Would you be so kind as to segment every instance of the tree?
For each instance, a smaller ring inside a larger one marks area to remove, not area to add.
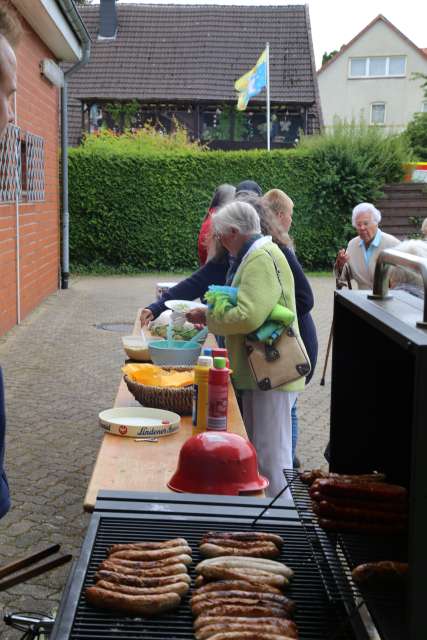
[[[415,114],[413,118],[409,123],[404,133],[404,135],[407,139],[417,158],[418,159],[423,161],[427,160],[427,112],[421,112]]]
[[[334,50],[329,53],[325,52],[323,55],[322,60],[322,66],[324,65],[335,56],[338,52],[338,50]]]

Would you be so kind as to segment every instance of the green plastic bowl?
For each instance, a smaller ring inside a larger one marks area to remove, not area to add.
[[[190,341],[177,341],[157,340],[148,342],[148,347],[152,362],[159,366],[166,366],[183,365],[192,366],[196,364],[201,351],[201,346],[199,343]]]

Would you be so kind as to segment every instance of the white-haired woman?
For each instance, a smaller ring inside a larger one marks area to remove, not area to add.
[[[352,224],[359,234],[348,243],[347,250],[341,249],[338,253],[335,265],[335,273],[339,287],[343,286],[350,280],[356,281],[359,289],[372,289],[376,262],[379,254],[382,250],[395,247],[399,242],[397,238],[380,230],[378,226],[381,220],[381,213],[373,204],[365,202],[354,207],[352,214]]]
[[[299,391],[304,389],[304,377],[275,390],[259,391],[250,371],[245,348],[245,336],[259,328],[265,321],[278,302],[296,312],[294,281],[290,267],[281,249],[272,241],[271,236],[262,236],[259,217],[255,209],[248,202],[236,201],[221,208],[212,219],[214,235],[234,259],[228,272],[226,283],[238,288],[237,305],[225,312],[220,320],[214,319],[208,311],[206,316],[197,309],[186,316],[193,321],[200,322],[207,321],[210,331],[217,335],[224,335],[229,354],[234,386],[242,393],[243,417],[248,434],[257,451],[260,471],[270,479],[268,494],[274,496],[285,486],[283,467],[292,468],[291,410]],[[294,330],[298,333],[298,323],[295,319]],[[275,268],[276,264],[280,274],[280,283]]]

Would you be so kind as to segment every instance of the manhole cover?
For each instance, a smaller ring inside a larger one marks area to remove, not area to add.
[[[115,323],[102,323],[95,325],[96,328],[108,331],[112,331],[127,334],[132,333],[133,327],[133,323],[119,322]]]

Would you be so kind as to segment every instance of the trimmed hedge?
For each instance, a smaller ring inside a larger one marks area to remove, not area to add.
[[[354,233],[349,224],[352,207],[358,202],[376,200],[383,183],[400,179],[402,158],[397,155],[382,163],[378,171],[362,156],[342,147],[330,148],[320,145],[314,148],[269,152],[261,150],[234,152],[185,151],[143,155],[133,152],[115,152],[113,148],[103,149],[79,147],[69,151],[70,243],[72,268],[100,264],[123,270],[170,271],[197,268],[197,238],[200,224],[215,189],[221,183],[237,184],[244,179],[255,179],[265,192],[271,188],[280,188],[290,195],[296,204],[292,232],[300,261],[308,270],[329,268],[338,250]]]

